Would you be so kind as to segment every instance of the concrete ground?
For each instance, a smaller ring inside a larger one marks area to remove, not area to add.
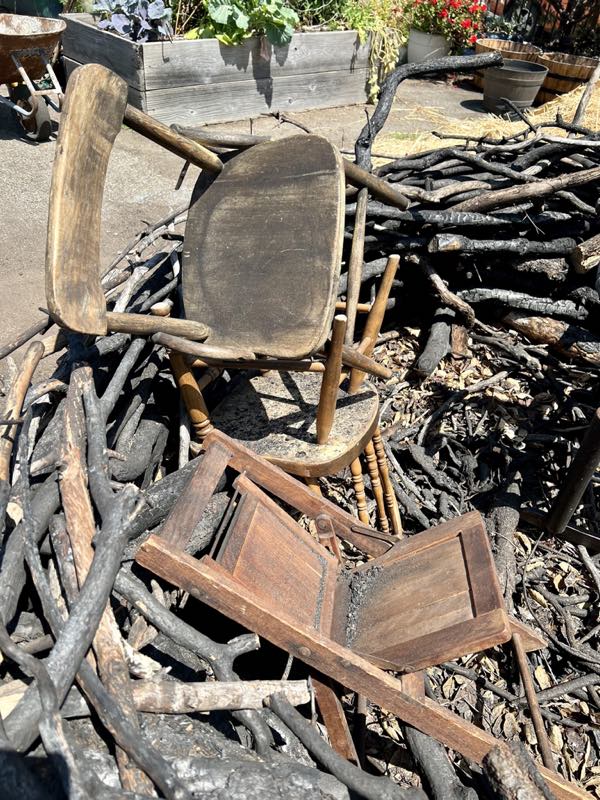
[[[55,141],[38,144],[23,138],[21,129],[12,112],[5,105],[0,105],[0,198],[2,213],[0,239],[0,345],[39,317],[38,308],[45,304],[43,275],[48,201]],[[105,266],[145,223],[158,220],[188,200],[198,171],[191,167],[180,191],[174,189],[182,163],[180,159],[124,127],[117,139],[111,159],[104,198],[101,263]],[[428,123],[410,117],[410,112],[419,106],[440,109],[451,117],[467,118],[478,116],[482,110],[480,94],[442,82],[408,80],[401,85],[384,131],[411,132],[428,129]],[[366,121],[365,111],[372,113],[373,106],[356,105],[347,107],[295,113],[293,117],[315,132],[325,135],[341,148],[352,149],[355,138]],[[292,124],[281,124],[273,117],[265,116],[254,120],[208,127],[285,137],[298,131]]]

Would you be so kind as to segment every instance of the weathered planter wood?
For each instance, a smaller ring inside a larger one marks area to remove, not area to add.
[[[360,44],[355,31],[296,33],[287,47],[275,47],[254,37],[238,47],[225,47],[215,39],[199,40],[179,40],[138,44],[110,32],[99,30],[90,14],[64,14],[67,28],[62,37],[67,73],[82,63],[97,62],[113,70],[129,83],[129,102],[165,123],[195,124],[230,121],[278,111],[296,111],[365,102],[368,65],[368,46]]]

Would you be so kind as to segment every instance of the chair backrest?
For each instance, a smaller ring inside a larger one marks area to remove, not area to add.
[[[185,312],[188,318],[206,323],[211,328],[210,343],[222,346],[234,344],[245,347],[257,354],[281,358],[303,358],[322,347],[331,329],[340,272],[344,217],[345,182],[341,155],[325,138],[314,135],[300,135],[260,144],[233,158],[204,192],[196,191],[189,214],[185,236],[182,275]]]
[[[120,130],[127,101],[127,83],[118,76],[98,64],[87,64],[75,70],[71,77],[63,108],[52,175],[48,224],[46,263],[46,295],[48,308],[53,319],[64,327],[91,334],[107,333],[106,301],[100,280],[100,232],[103,191],[110,154],[115,138]]]
[[[339,565],[337,559],[331,554],[272,500],[243,475],[239,475],[234,484],[240,493],[239,503],[216,559],[240,585],[269,605],[275,614],[281,613],[282,608],[298,622],[330,635]]]

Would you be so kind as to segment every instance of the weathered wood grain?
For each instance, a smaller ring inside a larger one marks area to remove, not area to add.
[[[145,78],[143,65],[142,46],[114,33],[97,29],[91,14],[75,13],[61,15],[67,26],[62,37],[63,53],[78,65],[86,63],[97,63],[114,71],[130,86],[139,90],[145,90]]]
[[[356,31],[324,31],[316,33],[299,33],[294,35],[289,45],[284,47],[274,47],[268,42],[262,45],[260,40],[254,37],[235,47],[228,47],[213,39],[147,43],[142,45],[144,74],[147,91],[205,84],[246,81],[253,82],[278,78],[291,75],[338,71],[350,72],[367,69],[368,45],[360,45]]]
[[[234,345],[256,354],[282,358],[304,358],[323,346],[332,322],[340,270],[344,215],[344,184],[342,160],[338,151],[323,137],[300,135],[257,145],[226,164],[222,172],[204,193],[193,198],[187,221],[182,262],[183,294],[186,317],[208,324],[211,330],[207,344],[226,347]],[[265,241],[269,243],[269,252],[265,254]]]
[[[273,79],[261,79],[254,84],[254,89],[250,92],[247,80],[233,81],[220,84],[197,85],[154,90],[146,93],[146,112],[167,124],[178,123],[186,125],[214,123],[244,119],[278,111],[289,112],[354,104],[364,102],[367,71],[361,69],[353,72],[337,71],[291,75]]]
[[[51,317],[63,327],[92,334],[107,333],[106,303],[100,280],[100,235],[102,200],[107,167],[113,143],[121,127],[126,101],[126,84],[120,77],[95,64],[87,64],[71,76],[65,98],[52,177],[48,223],[46,262],[46,297]]]
[[[360,44],[356,31],[328,31],[295,34],[287,47],[274,47],[253,37],[237,47],[226,47],[214,39],[155,42],[138,44],[112,33],[99,30],[90,14],[64,14],[67,28],[63,37],[65,64],[68,74],[79,64],[94,62],[110,68],[125,80],[129,88],[129,102],[162,122],[192,124],[226,121],[256,116],[269,111],[303,110],[365,102],[368,67],[368,43]]]
[[[156,536],[151,536],[141,547],[136,557],[138,562],[203,601],[207,601],[221,612],[295,656],[314,668],[340,679],[346,687],[364,695],[402,720],[433,737],[470,759],[479,763],[498,741],[492,736],[427,698],[413,698],[404,692],[400,681],[344,647],[323,636],[307,626],[294,623],[287,615],[274,616],[267,604],[242,592],[226,570],[208,558],[197,560],[181,552],[173,551]],[[590,796],[574,783],[570,783],[544,768],[542,773],[558,800],[586,800]]]

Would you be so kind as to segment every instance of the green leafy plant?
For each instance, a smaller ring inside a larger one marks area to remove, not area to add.
[[[191,39],[215,37],[225,45],[235,45],[254,35],[264,35],[273,45],[285,45],[289,42],[298,23],[298,14],[283,0],[208,0],[205,6],[205,14],[198,25],[185,32],[185,38]]]
[[[486,35],[502,35],[509,36],[513,34],[516,28],[516,24],[502,16],[487,11],[483,13],[482,22],[482,28]]]
[[[400,50],[406,44],[408,37],[408,21],[401,4],[400,0],[347,0],[342,14],[346,27],[357,30],[361,43],[370,38],[369,69],[369,98],[373,101],[377,97],[381,81],[397,66]]]
[[[304,29],[314,30],[335,29],[345,26],[344,11],[346,6],[347,0],[290,0],[290,5],[298,14],[300,26]]]

